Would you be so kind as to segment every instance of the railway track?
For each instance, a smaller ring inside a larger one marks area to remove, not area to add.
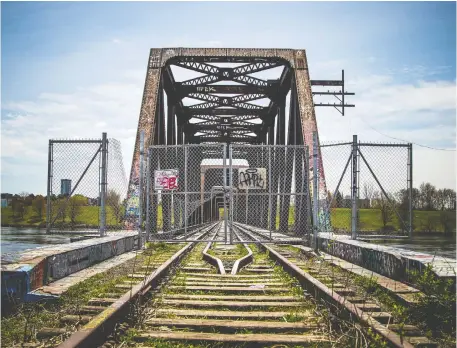
[[[334,347],[355,346],[353,339],[337,330],[331,314],[322,306],[322,302],[336,310],[338,316],[360,324],[360,330],[369,328],[391,346],[404,347],[437,347],[435,343],[426,338],[418,327],[404,322],[400,324],[388,307],[342,270],[324,258],[314,255],[310,249],[285,245],[251,244],[260,238],[266,237],[263,231],[239,224],[233,224],[235,245],[224,244],[224,223],[216,223],[192,233],[192,238],[209,237],[209,242],[178,243],[176,252],[164,253],[130,273],[124,281],[115,285],[113,289],[89,300],[87,305],[61,318],[62,327],[43,329],[37,334],[38,344],[30,347],[164,347],[252,347],[256,346],[307,347]]]
[[[215,241],[208,251],[215,258],[219,259],[224,267],[226,273],[222,275],[218,267],[208,265],[203,256],[205,245],[201,243],[191,251],[167,286],[146,304],[143,326],[126,335],[130,339],[129,344],[136,347],[168,347],[172,341],[179,346],[188,344],[247,347],[283,344],[287,346],[330,346],[331,340],[321,332],[324,325],[323,319],[315,315],[313,311],[315,304],[309,296],[305,297],[281,271],[276,269],[265,253],[257,253],[254,261],[236,274],[230,274],[236,261],[250,255],[245,246],[224,245]],[[222,225],[215,237],[223,231]]]
[[[374,273],[329,255],[319,256],[310,248],[285,245],[262,245],[270,253],[273,259],[289,270],[290,274],[300,279],[304,287],[314,292],[315,298],[323,298],[331,305],[339,307],[339,311],[343,310],[350,316],[365,324],[393,346],[402,347],[438,347],[438,345],[427,337],[425,330],[421,330],[418,326],[411,324],[411,318],[402,318],[401,314],[394,311],[397,302],[407,306],[413,305],[420,294],[418,290],[398,282],[379,275],[373,277]],[[267,232],[262,232],[257,229],[251,230],[239,224],[235,227],[250,238],[267,237]]]

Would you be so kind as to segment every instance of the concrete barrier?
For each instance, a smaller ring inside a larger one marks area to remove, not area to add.
[[[351,240],[349,236],[335,235],[328,233],[320,233],[318,237],[319,249],[325,252],[390,278],[401,281],[405,281],[409,280],[409,271],[420,271],[431,263],[433,271],[437,277],[455,279],[457,271],[456,260],[394,247],[374,244],[358,240]]]
[[[110,233],[107,237],[90,239],[73,243],[56,245],[28,250],[18,254],[2,256],[1,276],[2,282],[2,304],[6,301],[27,301],[27,294],[36,289],[51,282],[62,278],[110,258],[123,253],[133,250],[138,237],[137,233],[127,232]]]

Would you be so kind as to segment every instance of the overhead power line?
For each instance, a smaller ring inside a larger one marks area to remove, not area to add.
[[[356,116],[358,118],[362,121],[369,127],[376,132],[384,136],[395,140],[411,143],[417,146],[426,148],[434,150],[447,151],[451,151],[455,152],[457,150],[453,149],[449,149],[437,148],[426,145],[421,144],[410,141],[403,139],[398,138],[391,136],[390,136],[379,131],[373,127],[366,121],[360,117]]]

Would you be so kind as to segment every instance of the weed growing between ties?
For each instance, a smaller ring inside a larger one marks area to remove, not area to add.
[[[422,329],[427,330],[427,334],[440,341],[440,346],[447,347],[456,347],[456,297],[455,282],[451,279],[439,279],[433,272],[432,265],[429,264],[422,272],[414,271],[410,272],[411,280],[424,294],[416,297],[417,303],[407,310],[407,314],[413,318]]]
[[[98,274],[72,287],[57,300],[53,302],[41,301],[34,303],[26,303],[20,304],[15,312],[1,319],[2,330],[1,331],[2,347],[10,347],[21,342],[26,342],[35,341],[36,333],[45,327],[54,328],[62,327],[60,320],[65,315],[76,313],[83,306],[87,305],[88,301],[95,297],[106,297],[105,294],[114,292],[115,285],[129,279],[128,274],[133,273],[151,273],[153,269],[152,264],[157,260],[170,253],[174,253],[182,247],[182,245],[174,244],[157,243],[149,245],[149,248],[132,259],[103,273]],[[72,324],[66,326],[71,333],[79,324]],[[140,268],[147,265],[149,269]],[[123,294],[119,292],[119,297]]]
[[[412,324],[418,326],[427,337],[437,342],[440,347],[456,347],[456,299],[455,284],[453,280],[438,278],[434,275],[431,264],[420,272],[415,271],[409,273],[411,283],[423,292],[412,296],[416,302],[411,303],[407,306],[400,302],[398,298],[379,285],[374,278],[357,275],[330,264],[321,257],[305,257],[301,255],[296,256],[308,265],[300,267],[306,270],[313,268],[319,262],[318,274],[322,275],[327,270],[331,270],[331,280],[320,279],[330,287],[332,283],[339,282],[355,289],[357,294],[367,300],[373,300],[385,311],[391,313],[393,320],[400,328],[399,335],[404,337],[405,333],[402,329],[406,324]],[[368,330],[367,335],[371,342],[382,348],[384,340],[380,335]],[[293,247],[287,246],[286,250],[293,251]]]
[[[385,306],[392,315],[396,322],[401,328],[407,324],[413,324],[418,326],[425,334],[429,338],[438,342],[440,347],[456,347],[456,298],[454,281],[439,279],[434,275],[430,264],[420,273],[416,271],[410,273],[411,281],[423,292],[412,295],[416,302],[406,306],[402,304],[392,295],[387,292],[377,284],[374,280],[367,277],[359,276],[353,277],[356,283],[361,286],[372,296]],[[404,335],[403,329],[399,331],[400,336]]]

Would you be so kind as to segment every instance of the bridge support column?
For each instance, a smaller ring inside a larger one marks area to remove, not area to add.
[[[293,169],[293,163],[295,156],[295,148],[291,147],[285,149],[284,157],[285,159],[285,175],[282,176],[282,191],[284,194],[281,206],[280,219],[280,232],[287,232],[289,228],[289,214],[291,198],[291,189]],[[287,140],[288,145],[296,144],[297,113],[296,100],[296,89],[294,84],[292,84],[291,99],[289,110],[288,135]],[[296,186],[294,190],[298,190]]]

